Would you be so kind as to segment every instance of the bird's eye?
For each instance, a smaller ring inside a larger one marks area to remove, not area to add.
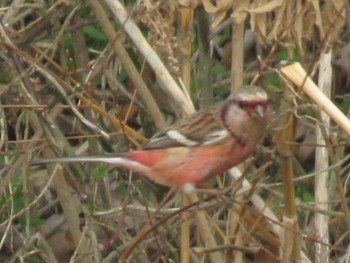
[[[238,105],[240,108],[244,108],[246,105],[247,104],[243,101],[238,101]]]

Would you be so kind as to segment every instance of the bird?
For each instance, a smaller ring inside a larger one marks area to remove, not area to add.
[[[32,161],[31,165],[40,165],[52,163],[85,162],[102,162],[125,168],[147,177],[156,183],[170,187],[176,187],[195,186],[205,180],[222,173],[242,162],[254,152],[258,143],[262,139],[267,125],[269,100],[266,92],[260,87],[253,85],[246,85],[232,92],[228,98],[218,103],[198,111],[184,118],[177,123],[156,134],[146,143],[137,149],[122,153],[105,154],[98,156],[78,156],[36,160]]]

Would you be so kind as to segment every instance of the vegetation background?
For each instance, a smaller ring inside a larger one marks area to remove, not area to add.
[[[284,262],[350,262],[350,224],[348,168],[348,136],[309,98],[279,71],[284,64],[299,62],[310,76],[341,110],[348,116],[350,101],[350,4],[345,0],[311,1],[263,0],[179,0],[173,1],[151,0],[128,1],[96,0],[80,1],[2,0],[0,7],[0,262]],[[99,164],[50,165],[32,168],[29,161],[36,159],[125,151],[135,148],[156,132],[193,111],[221,100],[243,83],[253,83],[263,87],[269,94],[271,101],[271,120],[265,139],[254,156],[228,173],[201,185],[196,193],[186,194],[179,190],[165,188],[127,171]]]

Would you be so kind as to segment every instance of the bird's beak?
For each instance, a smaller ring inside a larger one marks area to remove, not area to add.
[[[265,112],[265,108],[261,105],[257,105],[255,109],[258,115],[262,118],[264,117]]]

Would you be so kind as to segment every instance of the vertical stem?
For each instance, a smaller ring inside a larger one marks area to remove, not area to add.
[[[280,173],[283,179],[283,188],[285,208],[283,219],[284,230],[281,236],[281,262],[299,262],[300,254],[300,245],[299,238],[297,234],[298,227],[297,226],[297,217],[295,199],[295,190],[293,178],[294,176],[292,161],[292,156],[293,148],[290,144],[282,143],[278,147],[278,152],[281,158],[281,162]],[[280,136],[280,142],[292,142],[294,138],[294,114],[291,112],[286,114],[286,116]]]
[[[104,0],[116,18],[122,26],[122,27],[138,49],[143,55],[157,76],[158,83],[172,98],[176,102],[179,109],[188,114],[193,112],[194,108],[191,101],[186,97],[168,71],[154,50],[153,50],[145,39],[141,31],[133,21],[126,11],[123,5],[118,0]],[[107,13],[103,12],[99,14],[104,16],[97,16],[103,29],[107,20],[109,24]],[[122,59],[119,55],[118,49],[120,48],[117,44],[119,43],[124,51],[126,52],[121,41],[115,38],[112,38],[112,44],[115,40],[115,45],[114,45],[116,54]],[[100,3],[96,0],[89,0],[90,3],[94,2],[96,5]],[[112,25],[108,25],[108,29],[114,30]],[[125,60],[122,62],[127,71],[128,71],[127,65],[124,65]],[[95,13],[96,12],[97,8],[95,8]],[[106,33],[109,37],[107,30]]]
[[[231,74],[232,79],[231,82],[231,90],[233,90],[237,89],[243,85],[243,74],[244,52],[244,23],[237,24],[233,23],[232,36],[232,53]]]
[[[328,177],[329,157],[328,148],[324,147],[316,147],[315,168],[316,175],[315,178],[315,197],[316,207],[325,211],[328,210]],[[329,262],[329,248],[327,244],[329,243],[328,224],[329,219],[327,215],[316,213],[315,218],[315,226],[317,237],[321,242],[316,242],[315,258],[315,262]],[[332,55],[332,50],[327,53],[322,53],[320,58],[319,81],[318,85],[326,96],[330,97],[331,93],[332,71],[331,61]],[[327,137],[330,123],[329,116],[325,113],[321,111],[320,115],[324,130]],[[326,144],[326,138],[324,138],[320,127],[317,127],[316,132],[316,145],[322,145]]]
[[[185,88],[190,95],[191,75],[191,56],[192,34],[193,10],[183,6],[180,10],[181,22],[180,32],[181,42],[180,44],[181,48],[181,54],[182,80]],[[181,258],[181,262],[187,263],[190,262],[189,252],[190,250],[190,229],[189,212],[185,211],[181,215],[181,242],[180,240],[181,252],[180,256]],[[182,206],[185,206],[189,204],[189,201],[186,195],[183,191],[181,194],[182,200]]]
[[[232,42],[231,75],[231,92],[239,88],[243,85],[243,76],[244,54],[244,24],[246,17],[245,13],[240,11],[248,7],[250,1],[244,0],[236,2],[233,3],[232,26]],[[228,244],[232,244],[238,246],[242,246],[242,236],[243,234],[240,223],[240,214],[236,212],[231,208],[228,215],[229,221],[227,226]],[[240,251],[227,250],[226,257],[226,262],[232,262],[236,263],[243,262],[243,253]],[[237,201],[243,201],[243,197],[239,196]]]
[[[190,262],[190,253],[189,255],[190,247],[190,223],[189,219],[190,213],[187,211],[185,211],[181,213],[181,239],[180,250],[181,254],[180,255],[181,259],[180,262],[186,263]],[[184,192],[181,192],[182,202],[182,206],[184,207],[188,205],[189,203],[187,196]]]
[[[231,90],[235,90],[243,85],[243,81],[244,49],[244,25],[246,18],[246,13],[244,10],[249,7],[249,0],[243,0],[239,1],[234,1],[233,6],[233,14],[231,15],[233,20],[232,27],[232,52],[231,75],[232,79],[231,84]]]
[[[194,11],[186,7],[182,7],[180,11],[181,19],[180,35],[181,39],[181,51],[182,59],[181,57],[182,77],[181,75],[182,79],[184,85],[188,92],[189,93],[190,93],[191,67],[191,56],[192,34],[193,12]]]
[[[211,75],[212,62],[211,58],[209,32],[210,34],[210,26],[208,20],[206,12],[202,9],[197,12],[196,19],[198,26],[198,32],[199,58],[197,80],[198,85],[200,94],[199,100],[200,108],[206,107],[212,104],[213,96],[212,73]]]
[[[211,232],[211,228],[206,218],[205,212],[203,210],[199,210],[196,214],[196,219],[197,227],[198,227],[201,238],[207,248],[213,248],[217,247],[215,239],[212,233]],[[212,263],[219,263],[224,262],[221,252],[217,251],[216,251],[209,254],[209,257]],[[188,196],[188,199],[189,197],[191,203],[195,203],[199,202],[199,200],[196,194],[191,192]]]

